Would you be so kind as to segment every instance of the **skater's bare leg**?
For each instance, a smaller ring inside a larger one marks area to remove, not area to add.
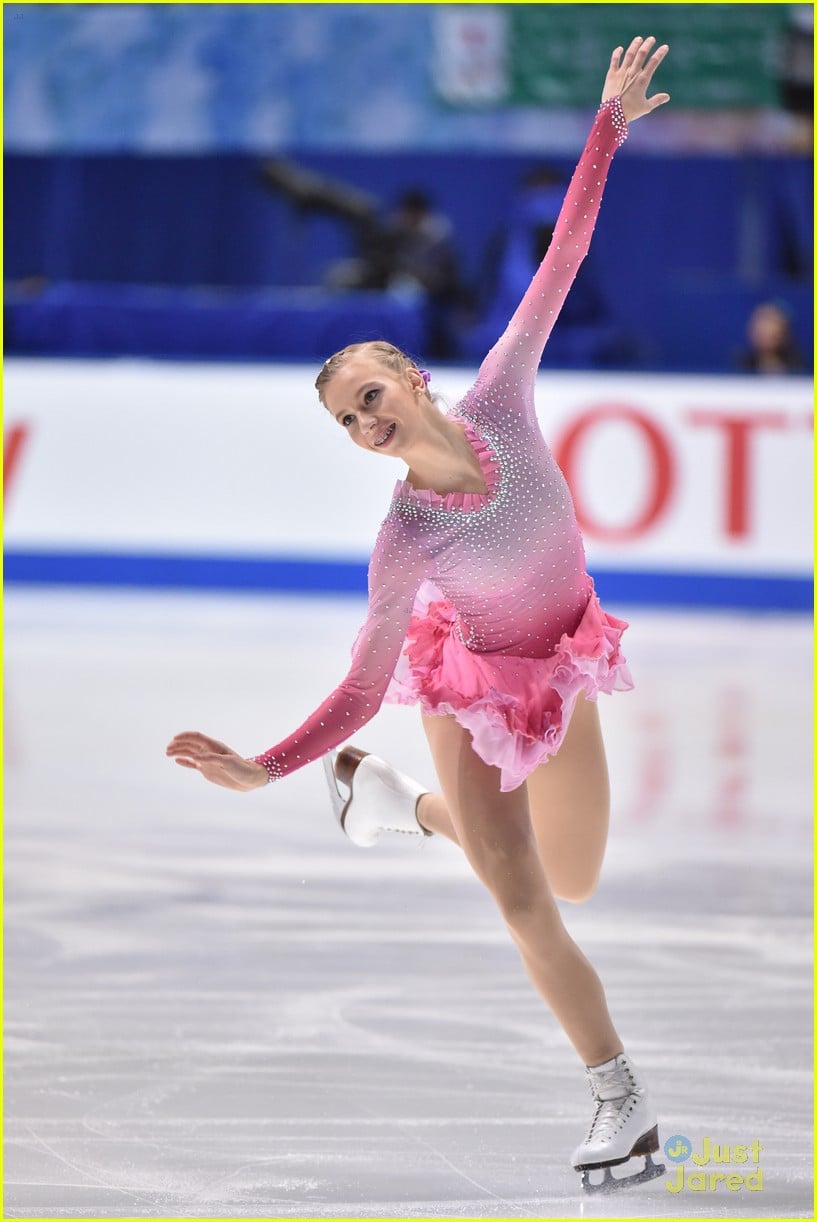
[[[576,902],[588,899],[596,889],[608,838],[610,793],[606,758],[597,704],[579,696],[559,752],[529,776],[527,786],[532,821],[540,856],[552,890],[560,898]]]
[[[606,846],[609,816],[609,781],[597,705],[580,696],[561,747],[556,755],[533,772],[527,780],[527,789],[532,823],[540,858],[552,891],[557,898],[580,902],[592,894],[596,886]],[[429,792],[420,799],[417,814],[422,826],[459,844],[459,838],[443,794]]]
[[[585,1064],[596,1065],[621,1053],[623,1046],[612,1024],[600,980],[595,971],[565,929],[541,861],[529,811],[526,786],[506,794],[499,790],[499,771],[485,764],[473,749],[470,736],[450,715],[422,718],[454,831],[475,873],[491,892],[518,948],[530,978],[565,1031]]]
[[[445,797],[440,793],[426,793],[419,800],[417,808],[417,818],[423,828],[432,833],[446,837],[458,846],[460,843],[450,815]]]

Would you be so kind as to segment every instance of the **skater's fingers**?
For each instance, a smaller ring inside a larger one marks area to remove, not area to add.
[[[658,106],[663,105],[670,101],[670,95],[666,93],[660,93],[662,94],[655,95],[647,100],[649,107],[651,111],[657,108]]]
[[[643,41],[642,36],[636,36],[631,42],[624,55],[623,62],[621,66],[626,69],[630,67],[635,59],[637,52]]]
[[[641,70],[642,79],[646,88],[657,68],[670,50],[668,44],[663,44],[654,51],[655,52],[650,59]]]
[[[202,744],[189,740],[183,740],[177,742],[175,741],[169,744],[166,749],[166,754],[171,756],[175,755],[184,754],[190,755],[199,753],[203,748]]]
[[[199,732],[193,731],[187,731],[177,735],[172,740],[168,749],[182,747],[197,751],[203,750],[225,754],[233,754],[232,750],[225,744]]]
[[[199,765],[194,761],[188,758],[182,757],[176,757],[175,762],[180,766],[195,770],[199,770]]]
[[[197,746],[201,744],[202,736],[197,732],[191,731],[187,731],[175,735],[168,746],[168,750],[188,746]]]
[[[206,743],[211,743],[215,740],[210,739],[205,735],[198,731],[184,731],[175,735],[171,741],[174,743],[187,742],[203,744]]]
[[[634,65],[636,71],[640,71],[655,42],[654,36],[647,36],[642,42],[636,53]]]

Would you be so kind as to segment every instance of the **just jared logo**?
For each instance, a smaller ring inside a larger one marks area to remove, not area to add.
[[[699,1150],[693,1151],[691,1140],[679,1133],[670,1137],[664,1144],[664,1152],[669,1160],[677,1164],[675,1179],[667,1179],[666,1186],[669,1192],[678,1193],[685,1189],[696,1192],[715,1191],[722,1187],[733,1192],[742,1190],[759,1191],[763,1190],[763,1173],[759,1163],[762,1147],[758,1139],[749,1144],[727,1144],[714,1142],[710,1137],[704,1136]],[[720,1165],[738,1165],[741,1171],[709,1170],[712,1164]]]

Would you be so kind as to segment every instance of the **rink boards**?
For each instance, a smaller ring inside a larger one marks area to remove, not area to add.
[[[254,588],[333,593],[364,590],[367,558],[402,464],[359,452],[318,403],[312,385],[316,371],[302,366],[195,365],[125,360],[102,362],[9,360],[5,378],[6,574],[8,581],[222,588]],[[807,607],[810,597],[813,409],[809,379],[548,373],[540,374],[536,399],[541,426],[570,484],[592,571],[606,596],[660,604]],[[435,371],[431,387],[453,405],[474,381],[475,369]]]

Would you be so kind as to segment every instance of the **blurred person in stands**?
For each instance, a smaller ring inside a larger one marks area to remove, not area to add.
[[[433,208],[430,198],[422,190],[413,189],[405,191],[380,226],[376,241],[366,243],[358,257],[335,265],[326,279],[330,286],[353,288],[374,288],[425,296],[429,306],[429,354],[437,359],[446,359],[456,355],[456,343],[453,333],[452,312],[458,304],[461,294],[458,261],[453,238],[453,226],[448,218]]]
[[[741,354],[739,362],[741,368],[747,372],[763,374],[780,374],[804,372],[805,365],[795,341],[789,313],[780,302],[768,301],[757,305],[750,315],[747,325],[748,348]]]
[[[321,175],[283,159],[265,162],[261,175],[266,185],[284,194],[299,210],[331,213],[350,226],[357,249],[351,257],[337,261],[327,272],[325,283],[331,288],[361,291],[383,291],[419,295],[427,300],[429,307],[429,354],[439,360],[454,355],[451,314],[461,295],[458,261],[451,221],[433,206],[427,194],[418,188],[405,189],[392,210],[383,214],[380,203],[372,196],[344,182]]]
[[[566,185],[560,174],[544,164],[528,172],[519,183],[506,225],[490,240],[474,308],[479,320],[461,333],[460,350],[464,358],[477,360],[502,330],[550,246]],[[585,261],[560,314],[560,325],[547,354],[552,364],[580,368],[619,363],[632,355],[633,344],[614,323],[590,257]]]
[[[462,402],[443,414],[429,393],[430,373],[385,340],[351,344],[326,360],[315,382],[320,401],[353,443],[370,454],[396,457],[407,464],[379,532],[369,570],[369,605],[347,675],[302,725],[281,742],[250,758],[195,730],[175,735],[167,755],[212,783],[243,792],[277,782],[312,761],[323,758],[331,799],[342,829],[353,843],[367,847],[393,832],[406,839],[438,834],[460,846],[476,875],[490,891],[533,983],[585,1065],[595,1110],[586,1136],[571,1158],[590,1191],[651,1179],[666,1169],[651,1160],[659,1145],[657,1118],[643,1076],[626,1053],[612,1021],[600,977],[566,930],[556,900],[584,901],[596,886],[606,846],[609,815],[609,782],[596,698],[633,685],[619,643],[627,625],[604,611],[593,588],[570,495],[539,426],[533,394],[541,355],[590,243],[610,165],[632,122],[670,100],[664,92],[647,97],[647,88],[668,47],[638,37],[612,54],[599,109],[542,261]],[[435,793],[347,741],[376,714],[385,698],[419,705],[441,790]],[[329,511],[343,513],[341,487]],[[629,1175],[631,1158],[644,1158],[644,1166]],[[601,1168],[601,1185],[589,1176]]]
[[[457,260],[453,242],[453,227],[448,218],[433,209],[429,198],[422,190],[412,189],[406,191],[398,200],[394,209],[382,221],[374,220],[380,232],[380,241],[376,253],[367,249],[357,258],[337,266],[330,275],[330,283],[355,288],[401,288],[416,289],[441,298],[449,297],[458,285]]]

